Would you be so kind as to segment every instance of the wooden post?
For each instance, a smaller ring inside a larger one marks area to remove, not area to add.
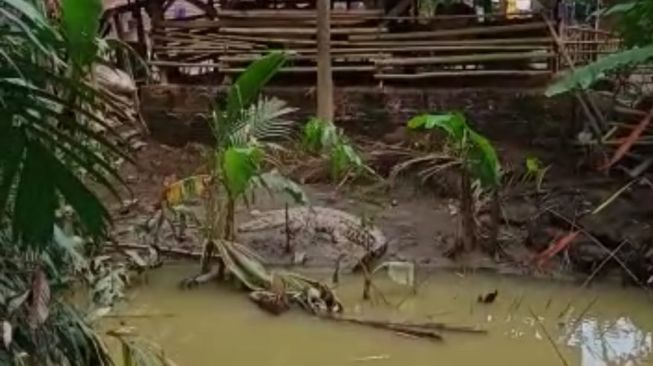
[[[330,0],[317,0],[317,50],[318,54],[317,67],[317,114],[318,118],[324,121],[332,122],[334,117],[333,106],[333,82],[331,68],[330,45]]]
[[[156,34],[161,27],[165,19],[164,6],[164,0],[146,0],[146,10],[151,20],[151,30],[152,34]],[[161,76],[161,83],[168,83],[168,73],[169,69],[162,67],[160,68]]]
[[[137,34],[137,38],[139,49],[139,53],[142,57],[146,57],[147,53],[147,44],[142,13],[142,8],[139,6],[135,6],[132,12],[134,18],[136,22]]]

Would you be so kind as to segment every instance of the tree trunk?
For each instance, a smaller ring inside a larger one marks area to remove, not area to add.
[[[230,241],[235,241],[235,201],[231,198],[227,198],[226,221],[226,223],[224,235],[224,239]]]
[[[469,175],[466,169],[462,169],[461,180],[461,224],[463,249],[467,252],[469,252],[475,249],[476,235],[475,224],[473,210],[473,200],[471,182]]]
[[[317,68],[318,72],[317,79],[317,112],[318,118],[324,121],[332,122],[334,113],[333,110],[333,83],[331,67],[330,46],[330,0],[317,0],[317,49],[318,53]]]

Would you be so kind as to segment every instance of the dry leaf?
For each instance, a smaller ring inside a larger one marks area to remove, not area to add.
[[[50,289],[46,275],[41,269],[37,269],[34,273],[32,282],[31,295],[31,302],[28,317],[28,322],[31,329],[36,329],[47,320],[49,313],[49,305],[51,294]]]
[[[13,338],[13,330],[12,325],[6,320],[2,322],[2,336],[3,342],[5,349],[9,349],[10,344],[11,345]]]

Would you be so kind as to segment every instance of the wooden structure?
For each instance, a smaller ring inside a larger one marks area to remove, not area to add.
[[[415,16],[415,0],[398,0],[390,7],[373,2],[357,3],[348,0],[343,4],[332,1],[331,22],[331,58],[334,77],[341,83],[410,82],[448,79],[509,78],[548,79],[569,63],[559,56],[559,48],[552,36],[548,13],[522,12],[518,14],[497,13],[478,15],[472,10],[432,16]],[[135,30],[138,48],[165,81],[183,82],[201,79],[212,83],[229,82],[231,76],[240,72],[251,62],[272,49],[284,49],[291,55],[283,71],[291,82],[314,81],[313,77],[306,79],[306,75],[315,75],[317,54],[316,39],[316,13],[313,3],[300,3],[296,0],[223,0],[219,3],[207,0],[128,0],[124,5],[107,10],[105,21],[112,24],[118,37],[125,37],[120,20],[121,14],[129,13],[138,23]],[[607,32],[590,29],[557,25],[566,48],[575,65],[587,63],[599,55],[616,50],[618,44]],[[166,13],[176,1],[185,1],[196,10],[196,14],[173,19]],[[243,3],[252,9],[242,11]]]

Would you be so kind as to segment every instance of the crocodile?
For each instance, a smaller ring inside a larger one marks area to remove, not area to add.
[[[238,226],[238,238],[251,244],[265,246],[275,245],[281,248],[286,240],[286,226],[291,238],[291,244],[295,252],[303,252],[311,259],[319,259],[331,261],[344,256],[343,267],[351,264],[355,266],[362,260],[366,261],[376,259],[384,254],[387,246],[387,241],[382,231],[375,226],[364,223],[363,218],[337,209],[322,207],[294,207],[286,209],[273,210],[255,214],[255,218]],[[251,236],[255,236],[255,240],[247,240]]]

